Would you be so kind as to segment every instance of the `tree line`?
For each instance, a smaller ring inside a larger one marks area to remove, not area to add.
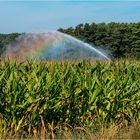
[[[112,57],[116,58],[125,57],[135,57],[140,58],[140,22],[136,23],[116,23],[112,22],[107,24],[105,23],[101,23],[95,24],[97,23],[88,24],[90,23],[80,24],[73,28],[74,27],[70,27],[66,29],[60,28],[58,31],[71,35],[92,45],[94,45],[98,48],[101,48],[105,50],[109,50],[110,53]]]
[[[116,58],[125,57],[133,57],[140,58],[140,22],[136,23],[116,23],[113,22],[109,23],[94,23],[88,24],[90,23],[80,24],[74,27],[70,27],[66,29],[60,28],[59,27],[58,31],[68,34],[86,42],[92,45],[94,45],[98,48],[102,48],[103,50],[107,50],[110,52],[111,56],[112,57]],[[22,35],[19,33],[12,33],[10,34],[0,34],[0,55],[3,53],[9,43],[14,41],[19,35]]]
[[[6,49],[7,45],[11,42],[15,41],[15,39],[21,34],[19,33],[13,33],[9,34],[0,34],[0,57]]]

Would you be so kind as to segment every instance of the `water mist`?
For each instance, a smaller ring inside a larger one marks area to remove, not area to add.
[[[16,40],[16,41],[9,44],[6,51],[5,52],[5,56],[11,59],[13,58],[24,59],[30,59],[34,58],[40,60],[61,60],[61,59],[65,60],[69,60],[88,59],[92,59],[94,60],[101,59],[109,60],[109,58],[103,53],[97,49],[93,46],[89,45],[89,44],[75,38],[69,35],[56,31],[52,32],[43,33],[35,34],[31,33],[20,35]]]

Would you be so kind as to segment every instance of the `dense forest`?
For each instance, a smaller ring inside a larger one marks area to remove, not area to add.
[[[102,23],[96,24],[97,23],[87,24],[89,23],[81,24],[77,25],[75,28],[71,27],[66,29],[61,29],[63,28],[58,29],[59,31],[73,36],[84,41],[90,43],[88,44],[94,45],[105,50],[109,50],[110,53],[112,57],[118,58],[123,57],[131,57],[140,58],[140,22],[136,23],[116,23],[112,22],[107,24],[106,23]]]
[[[109,51],[111,56],[112,57],[116,58],[125,57],[131,57],[140,58],[140,22],[136,23],[116,23],[112,22],[107,24],[105,23],[101,23],[95,24],[97,23],[88,24],[90,23],[80,24],[75,27],[70,27],[66,29],[60,28],[58,31],[71,35],[92,45],[94,45],[98,48]],[[3,53],[9,43],[15,40],[20,34],[21,33],[13,33],[9,34],[0,34],[0,55]]]

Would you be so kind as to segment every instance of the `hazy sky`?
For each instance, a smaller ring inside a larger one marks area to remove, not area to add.
[[[64,0],[58,1],[60,0],[41,1],[25,0],[27,1],[15,0],[17,1],[0,0],[0,33],[21,32],[44,32],[50,30],[55,30],[61,27],[65,28],[67,27],[74,26],[80,23],[86,23],[86,22],[90,23],[95,22],[95,23],[106,22],[139,22],[140,20],[140,2],[139,0],[135,1],[126,0],[116,1],[112,0],[106,1],[107,0],[98,1],[92,0],[88,1],[72,0],[73,1]]]

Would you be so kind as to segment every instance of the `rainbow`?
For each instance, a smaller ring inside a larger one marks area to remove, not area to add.
[[[75,38],[65,34],[55,31],[56,32],[51,32],[36,34],[31,33],[25,34],[22,35],[17,38],[16,41],[9,44],[6,51],[5,52],[5,56],[11,59],[15,58],[24,59],[33,59],[46,60],[55,59],[55,60],[66,59],[109,59],[107,56],[100,51],[98,50],[94,47]]]

